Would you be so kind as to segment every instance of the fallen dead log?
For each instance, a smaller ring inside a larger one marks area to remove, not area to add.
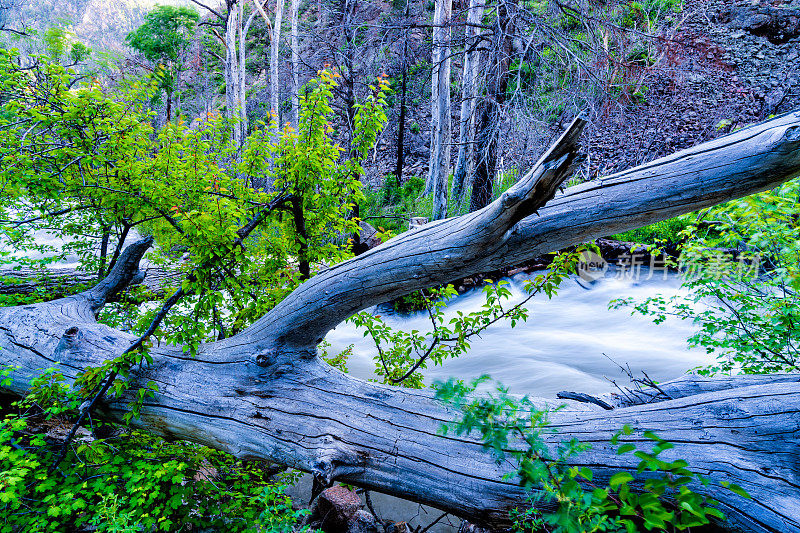
[[[186,439],[230,452],[240,458],[267,459],[309,472],[324,481],[343,481],[437,507],[476,522],[494,526],[507,523],[509,510],[525,503],[525,493],[513,482],[500,479],[509,467],[495,462],[474,438],[439,435],[439,428],[457,415],[434,400],[430,391],[410,391],[358,380],[331,368],[316,357],[316,345],[332,327],[359,310],[421,288],[520,261],[528,257],[636,227],[772,187],[800,174],[800,112],[779,118],[615,176],[573,188],[551,200],[558,186],[569,176],[583,122],[578,119],[531,173],[487,208],[465,216],[428,224],[315,276],[300,287],[248,330],[225,340],[201,346],[196,357],[185,356],[180,347],[153,346],[153,364],[136,372],[136,379],[159,384],[157,396],[143,405],[138,425],[170,439]],[[552,441],[574,437],[594,447],[578,458],[601,482],[620,469],[633,469],[636,458],[616,455],[608,439],[627,423],[636,429],[626,441],[644,443],[643,431],[652,430],[676,445],[664,458],[684,458],[715,483],[702,490],[718,500],[728,518],[723,527],[733,531],[800,532],[800,383],[778,376],[694,380],[679,386],[672,399],[606,409],[580,402],[539,399],[541,403],[568,405],[550,417],[560,432]],[[0,309],[0,343],[4,363],[19,367],[8,390],[21,395],[41,369],[57,365],[69,380],[86,366],[95,366],[125,350],[134,337],[95,322],[96,310],[138,275],[136,266],[149,242],[128,247],[109,278],[80,295],[38,305]],[[121,419],[129,398],[103,404],[104,416]],[[751,501],[719,487],[718,481],[733,481],[750,493]]]
[[[0,269],[0,295],[20,294],[25,295],[36,293],[46,294],[50,298],[57,298],[66,296],[98,282],[97,274],[70,268],[55,268],[43,270],[8,267]],[[163,296],[165,288],[179,284],[185,275],[179,271],[155,266],[150,266],[141,270],[141,275],[131,281],[131,286],[140,285],[144,286],[148,292],[157,297]]]

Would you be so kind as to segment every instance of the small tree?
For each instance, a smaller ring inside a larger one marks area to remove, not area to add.
[[[145,22],[137,29],[126,36],[127,43],[134,49],[156,65],[154,70],[159,81],[159,88],[166,93],[167,115],[167,121],[171,121],[171,110],[173,94],[179,82],[180,74],[183,69],[183,58],[194,34],[199,18],[197,11],[187,7],[158,6],[145,16]]]

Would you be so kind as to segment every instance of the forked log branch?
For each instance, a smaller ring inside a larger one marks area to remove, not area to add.
[[[520,261],[526,258],[773,187],[800,174],[800,114],[794,113],[603,180],[568,189],[543,207],[566,177],[576,156],[582,120],[576,121],[556,145],[520,183],[482,211],[424,226],[311,278],[247,331],[223,341],[202,345],[196,358],[185,356],[179,346],[154,346],[152,364],[137,373],[136,380],[153,380],[160,386],[156,397],[143,406],[137,424],[168,438],[192,440],[246,458],[267,459],[309,472],[327,480],[340,480],[434,506],[485,525],[505,524],[509,510],[524,503],[525,494],[513,482],[500,479],[511,466],[496,463],[474,439],[439,435],[439,428],[456,414],[436,402],[429,391],[409,391],[357,380],[330,367],[316,357],[316,344],[331,328],[355,312],[412,290]],[[714,379],[689,378],[668,387],[672,399],[643,403],[618,401],[613,411],[578,402],[539,399],[552,406],[568,404],[550,418],[561,439],[576,438],[595,447],[577,459],[594,470],[596,479],[603,480],[620,469],[632,469],[634,458],[616,455],[607,442],[626,423],[637,429],[628,440],[645,443],[642,434],[648,429],[675,443],[667,458],[684,458],[713,481],[732,480],[754,497],[748,501],[714,484],[707,490],[727,515],[726,530],[800,532],[800,385],[793,375]],[[0,341],[3,363],[18,366],[10,391],[21,395],[40,370],[57,364],[67,379],[122,352],[135,337],[94,322],[94,311],[130,278],[148,242],[130,248],[107,282],[78,296],[30,306],[0,309]],[[103,404],[104,416],[121,419],[128,399]]]

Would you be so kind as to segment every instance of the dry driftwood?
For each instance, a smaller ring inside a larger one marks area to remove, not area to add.
[[[509,465],[497,464],[473,438],[439,435],[439,428],[456,414],[436,402],[429,391],[404,390],[358,380],[329,367],[316,356],[316,345],[332,327],[361,309],[423,287],[524,260],[529,257],[773,187],[800,173],[800,113],[788,115],[617,175],[570,189],[550,200],[574,161],[583,121],[577,120],[530,174],[486,209],[457,218],[431,223],[317,275],[305,283],[249,329],[227,340],[203,345],[195,359],[184,354],[180,347],[157,346],[152,349],[153,364],[136,373],[137,380],[154,380],[160,388],[155,398],[144,404],[138,424],[168,438],[187,439],[227,451],[239,457],[268,459],[309,472],[324,480],[339,480],[428,504],[485,525],[505,524],[509,510],[523,503],[525,495],[514,482],[501,480]],[[740,485],[754,497],[748,501],[714,484],[708,490],[728,516],[727,530],[800,532],[800,430],[800,384],[793,377],[767,376],[717,379],[694,378],[674,388],[673,399],[609,409],[577,402],[550,400],[549,405],[569,404],[550,418],[564,439],[574,437],[595,447],[579,458],[601,481],[619,469],[632,468],[635,458],[615,455],[608,438],[627,423],[636,429],[629,442],[644,442],[643,431],[652,430],[676,445],[666,456],[685,459],[713,481],[729,480]],[[19,366],[10,391],[21,394],[42,368],[57,365],[68,378],[123,351],[134,337],[95,322],[95,311],[137,275],[137,262],[149,244],[145,242],[129,247],[110,276],[95,288],[79,295],[39,305],[0,309],[0,343],[4,363]],[[129,398],[103,405],[106,417],[121,418]]]

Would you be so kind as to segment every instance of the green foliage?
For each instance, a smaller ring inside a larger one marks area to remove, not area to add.
[[[328,350],[331,345],[328,341],[324,340],[317,346],[318,355],[327,363],[345,373],[348,373],[347,361],[352,355],[354,349],[354,345],[350,345],[344,350],[338,354],[334,355],[329,354]]]
[[[127,36],[126,40],[130,46],[138,51],[147,59],[156,63],[169,61],[176,62],[188,45],[199,19],[199,15],[195,8],[160,5],[148,12],[142,25]]]
[[[306,509],[294,510],[291,499],[284,492],[287,486],[280,484],[270,484],[265,487],[256,499],[256,504],[263,509],[257,520],[257,531],[262,531],[270,533],[291,533],[296,532],[303,533],[312,532],[309,526],[298,527],[302,520],[310,511]]]
[[[704,374],[730,373],[798,372],[798,351],[796,340],[800,335],[800,300],[797,293],[800,288],[800,209],[797,202],[800,182],[794,180],[772,191],[761,193],[706,210],[695,224],[687,227],[681,234],[689,240],[682,248],[681,263],[685,273],[684,286],[690,291],[688,296],[652,297],[638,303],[628,298],[611,302],[612,307],[631,306],[634,312],[650,316],[658,324],[670,316],[693,321],[698,331],[688,339],[691,346],[703,346],[708,352],[717,354],[717,362],[699,371]],[[716,248],[720,246],[742,250],[736,258],[723,254]]]
[[[0,119],[0,217],[7,220],[32,220],[28,223],[2,225],[4,236],[18,251],[16,260],[34,252],[57,259],[71,253],[79,257],[84,269],[102,274],[115,262],[126,234],[133,230],[155,237],[157,248],[149,255],[153,263],[174,265],[178,254],[188,258],[178,266],[187,276],[180,286],[187,295],[154,334],[159,339],[186,346],[191,353],[200,342],[234,334],[263,315],[317,268],[349,258],[347,236],[355,231],[358,223],[350,215],[353,205],[363,199],[358,178],[363,172],[360,165],[386,119],[382,109],[386,82],[381,78],[370,97],[358,103],[354,115],[354,142],[346,152],[335,143],[335,132],[328,117],[335,77],[323,71],[302,96],[299,132],[287,126],[274,137],[267,125],[257,125],[238,155],[225,120],[212,114],[196,129],[173,123],[155,132],[146,106],[158,84],[136,82],[109,93],[93,82],[71,89],[72,72],[43,58],[37,68],[42,83],[31,85],[29,72],[15,67],[15,52],[3,51],[0,57],[0,92],[3,103]],[[160,308],[140,309],[125,303],[106,306],[101,317],[111,325],[127,324],[134,333],[144,333]],[[66,240],[60,251],[37,240],[35,230],[43,225]],[[97,255],[102,234],[108,233],[111,250],[105,258]],[[272,184],[271,191],[252,187],[256,184]]]
[[[423,179],[417,176],[409,177],[399,184],[394,176],[386,176],[382,185],[377,191],[369,189],[364,190],[365,200],[360,204],[362,216],[374,225],[378,224],[383,227],[390,229],[398,233],[407,230],[407,219],[413,216],[417,216],[419,197],[424,189],[425,183]]]
[[[713,506],[718,503],[695,492],[690,488],[709,484],[704,477],[689,470],[687,462],[681,459],[670,461],[663,458],[662,453],[673,448],[672,444],[660,438],[651,431],[644,431],[642,436],[653,443],[651,450],[641,450],[627,439],[634,432],[627,426],[612,438],[611,443],[619,455],[633,453],[639,460],[636,470],[639,479],[629,472],[621,471],[610,475],[607,484],[596,483],[593,471],[585,467],[569,466],[572,460],[592,447],[574,439],[558,443],[556,431],[549,425],[548,417],[552,410],[538,408],[526,397],[520,399],[499,385],[493,393],[475,395],[476,389],[490,378],[483,376],[469,385],[453,380],[437,384],[437,397],[461,411],[461,418],[449,426],[443,426],[443,433],[453,430],[459,435],[479,434],[486,450],[491,452],[499,462],[508,462],[515,466],[515,471],[507,474],[506,479],[515,479],[525,488],[531,491],[531,507],[517,510],[513,515],[516,531],[566,533],[660,531],[683,531],[710,523],[711,519],[724,519],[723,514]],[[730,485],[730,489],[747,498],[741,487]]]
[[[696,217],[691,214],[688,214],[657,222],[653,224],[614,235],[611,238],[622,241],[632,242],[644,244],[656,245],[668,243],[676,244],[684,240],[684,232],[693,225]]]
[[[146,14],[144,23],[138,28],[127,35],[126,42],[135,50],[142,54],[146,59],[163,68],[160,78],[163,88],[170,94],[174,86],[174,78],[176,71],[181,69],[181,60],[190,43],[199,20],[199,14],[194,8],[158,5]]]
[[[141,26],[126,36],[126,41],[129,46],[138,52],[154,65],[152,72],[154,79],[158,81],[159,88],[165,92],[167,99],[168,119],[171,120],[171,104],[172,96],[176,89],[177,78],[182,70],[184,57],[195,34],[200,15],[194,8],[157,5],[145,15],[145,21]]]
[[[262,464],[239,461],[226,453],[184,442],[168,442],[145,433],[108,428],[114,436],[102,439],[86,435],[72,445],[69,458],[53,474],[47,471],[55,451],[54,440],[48,435],[66,422],[62,416],[79,398],[63,384],[63,377],[52,368],[37,379],[29,396],[4,413],[0,425],[0,531],[76,531],[91,525],[101,532],[181,531],[207,528],[228,531],[292,531],[304,511],[294,511],[283,491],[294,479],[290,476],[279,482],[267,481]],[[1,374],[6,384],[13,369],[7,368]]]
[[[652,32],[664,18],[670,15],[681,11],[683,6],[683,0],[642,0],[622,3],[616,10],[616,17],[618,22],[622,27],[627,28],[636,29],[641,31]]]

